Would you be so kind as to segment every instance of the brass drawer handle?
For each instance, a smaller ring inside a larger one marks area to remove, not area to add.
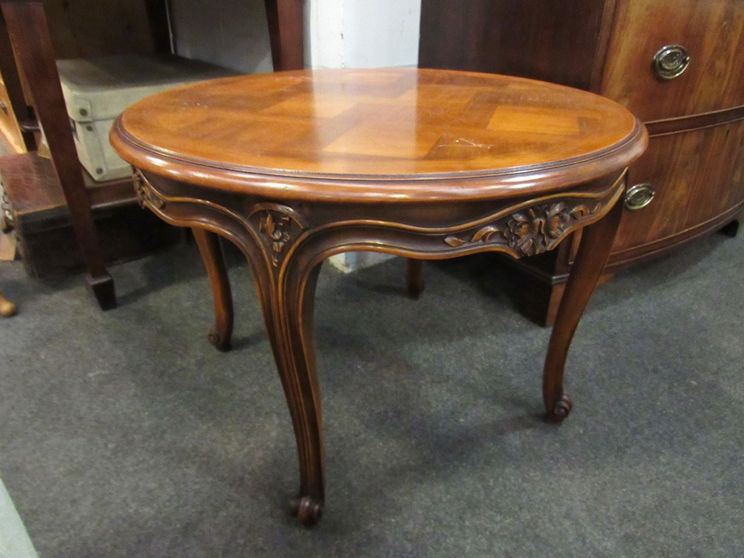
[[[690,62],[690,57],[685,48],[679,45],[666,45],[654,55],[653,62],[653,67],[655,72],[661,79],[668,80],[674,79],[680,76],[687,68]]]
[[[628,188],[624,197],[624,204],[627,209],[633,211],[641,209],[647,206],[653,199],[655,195],[655,192],[651,184],[647,183],[640,183]]]

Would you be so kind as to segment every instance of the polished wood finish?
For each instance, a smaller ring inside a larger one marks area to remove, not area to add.
[[[92,289],[101,308],[107,310],[116,307],[114,283],[105,266],[90,208],[90,201],[84,182],[68,120],[43,7],[41,2],[21,2],[4,0],[1,5],[10,38],[32,95],[38,118],[45,132],[55,169],[65,196],[76,235],[88,269],[88,284]]]
[[[744,105],[744,65],[740,57],[744,48],[744,4],[739,0],[624,0],[619,2],[601,92],[622,104],[644,121],[650,121],[715,111]],[[690,67],[678,78],[669,81],[656,78],[650,71],[645,73],[655,53],[663,46],[680,43],[691,55]]]
[[[643,152],[648,141],[644,128],[629,112],[607,99],[573,89],[516,78],[457,72],[399,69],[297,72],[222,79],[159,93],[132,106],[119,118],[110,135],[116,151],[136,167],[137,191],[140,201],[170,224],[191,227],[228,238],[242,250],[250,265],[296,435],[300,469],[300,489],[291,511],[307,525],[316,522],[323,511],[324,487],[321,404],[313,336],[313,304],[318,273],[323,260],[342,251],[371,250],[419,259],[443,259],[486,251],[503,252],[516,258],[547,252],[586,226],[586,231],[551,340],[544,370],[544,399],[547,419],[560,421],[570,412],[570,400],[563,390],[563,369],[573,333],[609,251],[620,210],[617,205],[624,188],[625,168]]]
[[[423,0],[419,65],[507,73],[573,85],[599,93],[624,105],[647,124],[651,141],[648,153],[629,170],[629,186],[650,182],[657,195],[646,208],[625,212],[605,272],[612,273],[625,265],[653,258],[704,234],[720,229],[739,215],[744,207],[744,182],[741,171],[741,122],[744,117],[744,66],[738,58],[744,46],[744,4],[739,0],[713,0],[706,2],[691,0],[583,0],[567,9],[562,4],[538,0],[474,0],[466,5],[452,0]],[[524,288],[516,295],[521,311],[539,323],[552,325],[570,267],[570,251],[564,246],[557,254],[518,262],[504,260]],[[690,55],[690,64],[677,79],[663,80],[655,73],[652,63],[655,54],[666,45],[682,45]]]
[[[640,247],[646,252],[661,248],[670,237],[688,236],[699,228],[717,222],[717,229],[735,216],[725,217],[727,211],[740,212],[744,201],[744,120],[683,133],[671,134],[655,137],[648,150],[632,167],[629,174],[629,184],[649,183],[654,185],[655,197],[649,206],[637,211],[626,211],[613,250],[613,257],[616,264],[632,259]],[[724,185],[714,195],[699,184]],[[724,214],[723,222],[718,218]]]
[[[563,294],[548,348],[543,377],[543,395],[548,421],[561,422],[572,410],[572,401],[563,391],[563,373],[569,347],[582,313],[592,294],[607,261],[622,214],[622,204],[616,204],[606,218],[583,229],[580,248],[573,267],[575,271],[570,275]]]
[[[633,141],[641,129],[633,116],[610,101],[588,93],[544,83],[483,74],[385,69],[373,73],[364,70],[287,72],[253,78],[231,77],[167,91],[134,104],[122,116],[120,130],[132,136],[123,144],[117,133],[111,137],[118,150],[131,158],[139,145],[146,146],[152,156],[138,163],[142,169],[179,179],[187,172],[192,182],[230,192],[271,194],[278,199],[295,199],[373,202],[393,199],[404,201],[478,200],[509,197],[529,189],[548,193],[574,179],[585,180],[605,175],[605,163],[623,162],[628,155],[619,148],[605,153],[606,147]],[[540,173],[510,173],[506,168],[539,167]],[[197,171],[200,161],[210,161],[210,169]],[[246,183],[242,175],[254,173],[253,181]],[[430,179],[411,182],[410,174]],[[179,153],[179,162],[168,156],[169,151]],[[572,161],[567,169],[555,161]]]

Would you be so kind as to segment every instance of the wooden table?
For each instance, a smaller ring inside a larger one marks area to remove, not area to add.
[[[313,335],[313,293],[322,261],[343,251],[370,250],[420,259],[443,259],[486,251],[501,251],[517,258],[549,251],[572,233],[583,229],[581,243],[550,341],[544,369],[543,396],[548,419],[559,423],[571,411],[571,401],[563,390],[563,370],[571,338],[606,261],[620,217],[625,168],[645,150],[648,136],[639,121],[621,106],[596,95],[556,85],[503,76],[433,70],[387,69],[279,73],[229,78],[182,87],[147,98],[128,109],[113,127],[111,140],[118,153],[135,167],[140,201],[170,224],[195,227],[210,266],[220,268],[215,232],[237,244],[250,264],[296,435],[302,484],[292,512],[307,525],[320,519],[324,498],[321,408]],[[218,300],[224,293],[217,281],[212,281]],[[213,269],[213,278],[225,272]]]

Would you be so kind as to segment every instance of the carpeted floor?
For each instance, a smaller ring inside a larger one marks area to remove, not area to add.
[[[541,422],[540,371],[549,333],[518,315],[489,256],[426,264],[427,289],[418,303],[403,297],[404,261],[397,259],[345,276],[325,266],[318,285],[316,321],[325,426],[327,505],[321,524],[312,530],[299,527],[285,511],[299,484],[292,428],[247,269],[235,257],[231,269],[238,317],[233,352],[221,355],[204,339],[212,318],[208,283],[194,245],[112,268],[121,307],[102,314],[78,275],[50,285],[27,280],[20,262],[0,262],[0,289],[19,305],[19,316],[0,322],[0,474],[41,557],[489,557],[742,557],[744,548],[744,239],[713,235],[660,260],[627,270],[598,290],[578,330],[567,368],[567,387],[575,402],[573,415],[559,428]]]

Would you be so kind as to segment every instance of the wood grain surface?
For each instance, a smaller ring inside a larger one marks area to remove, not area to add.
[[[744,47],[744,2],[727,0],[624,0],[619,2],[602,90],[604,95],[626,106],[644,122],[718,110],[744,105],[744,64],[740,58]],[[655,52],[667,45],[682,45],[690,56],[689,66],[682,75],[669,81],[660,79],[650,70]]]
[[[426,200],[495,198],[548,191],[594,179],[623,168],[646,148],[645,129],[634,116],[614,102],[592,94],[561,86],[517,78],[461,72],[403,69],[304,71],[238,77],[186,86],[152,96],[128,108],[114,127],[110,140],[124,158],[142,170],[221,189],[286,198],[362,200]]]

